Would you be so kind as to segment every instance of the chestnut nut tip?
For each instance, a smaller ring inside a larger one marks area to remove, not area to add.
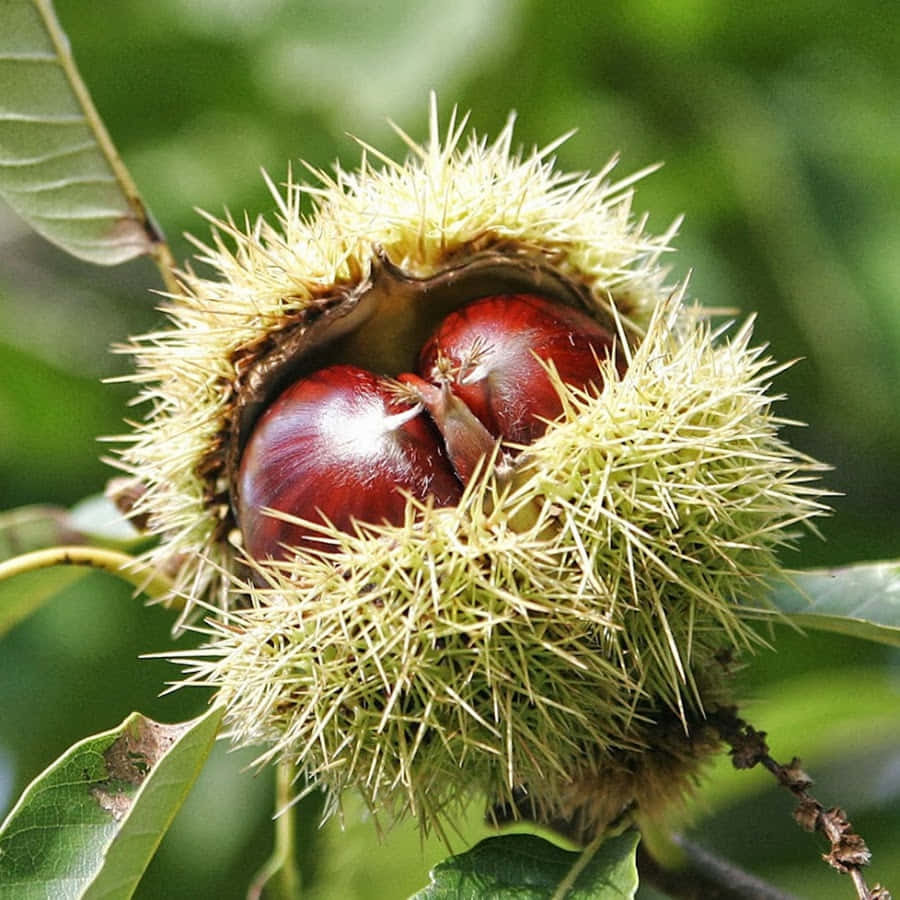
[[[547,424],[563,412],[560,397],[544,365],[552,362],[562,382],[582,389],[599,381],[598,361],[612,354],[614,336],[586,314],[536,295],[519,294],[483,297],[449,313],[426,344],[419,355],[418,372],[427,380],[438,380],[452,373],[451,391],[464,402],[491,434],[512,443],[529,444],[545,432]]]
[[[239,463],[236,513],[248,552],[254,559],[283,558],[295,547],[326,549],[326,539],[312,526],[273,515],[268,509],[350,533],[355,522],[401,524],[406,514],[406,495],[444,507],[458,504],[465,486],[501,441],[527,445],[545,432],[548,422],[563,413],[561,400],[545,365],[552,362],[562,382],[581,388],[599,384],[598,361],[612,353],[614,337],[585,314],[536,295],[518,294],[478,298],[446,316],[420,351],[416,374],[403,373],[391,379],[352,365],[330,365],[298,379],[280,394],[254,427]]]

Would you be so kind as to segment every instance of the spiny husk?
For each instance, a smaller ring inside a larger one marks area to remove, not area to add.
[[[760,642],[752,623],[761,616],[760,581],[778,569],[774,550],[792,539],[797,525],[823,512],[820,489],[810,482],[822,467],[784,443],[767,388],[778,367],[751,343],[749,323],[727,340],[684,311],[679,295],[658,306],[621,377],[610,360],[601,364],[604,386],[599,394],[558,384],[565,415],[521,455],[513,481],[497,487],[487,465],[456,508],[436,509],[409,501],[407,522],[397,527],[360,525],[355,535],[319,526],[334,548],[326,556],[301,552],[281,563],[255,563],[256,581],[237,585],[251,600],[210,625],[206,648],[182,657],[186,683],[218,687],[235,742],[269,745],[263,757],[295,760],[310,783],[324,786],[335,804],[344,788],[353,787],[389,819],[410,812],[433,827],[474,794],[514,806],[524,785],[543,819],[587,815],[586,829],[605,825],[609,804],[573,807],[579,786],[604,784],[612,797],[635,797],[638,763],[673,719],[689,734],[707,710],[730,700],[721,659]],[[686,752],[683,775],[694,772],[697,758]],[[677,781],[663,800],[683,787]]]
[[[666,295],[659,259],[676,227],[660,236],[649,235],[631,213],[631,185],[642,173],[610,184],[612,162],[595,176],[557,172],[552,155],[558,143],[525,156],[513,149],[512,121],[492,144],[474,135],[464,144],[465,123],[452,120],[442,139],[433,103],[430,140],[420,147],[404,136],[412,155],[402,165],[367,147],[359,171],[312,172],[319,183],[311,188],[288,181],[284,197],[272,186],[280,214],[276,224],[213,220],[212,244],[200,244],[200,261],[215,269],[215,278],[203,278],[190,269],[181,274],[184,294],[169,297],[165,310],[172,327],[137,339],[124,350],[136,356],[137,373],[130,378],[143,386],[135,402],[149,405],[147,419],[134,425],[118,464],[146,487],[133,510],[161,540],[146,562],[173,570],[176,592],[185,603],[184,620],[204,597],[225,611],[234,599],[228,575],[235,571],[236,550],[227,541],[233,526],[223,468],[209,463],[219,457],[240,388],[240,371],[254,351],[289,320],[295,320],[321,298],[352,289],[367,278],[379,253],[411,276],[430,276],[469,251],[502,248],[540,258],[584,287],[598,309],[609,310],[612,295],[636,329],[645,325],[658,302]],[[315,208],[308,218],[300,213],[303,196],[311,197]]]

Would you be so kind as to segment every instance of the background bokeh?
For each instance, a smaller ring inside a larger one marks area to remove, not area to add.
[[[795,445],[833,464],[834,516],[787,561],[798,567],[900,556],[900,11],[883,0],[797,0],[778,4],[705,0],[589,3],[500,0],[319,0],[121,0],[113,5],[57,0],[57,10],[107,126],[180,260],[192,253],[183,231],[207,232],[195,209],[271,214],[260,167],[279,179],[299,157],[326,168],[336,156],[351,166],[360,151],[347,132],[400,156],[403,144],[385,123],[389,117],[416,139],[425,136],[427,91],[437,89],[444,117],[456,103],[479,130],[494,135],[515,109],[518,138],[527,149],[578,128],[557,154],[565,169],[594,170],[617,152],[623,174],[662,160],[666,165],[639,186],[635,206],[658,232],[684,212],[672,273],[691,276],[691,292],[705,304],[758,314],[756,333],[778,359],[801,361],[778,379],[782,414],[810,423],[790,435]],[[66,505],[102,489],[108,475],[96,436],[122,432],[131,388],[100,381],[127,372],[128,362],[108,347],[158,323],[154,297],[159,275],[146,259],[111,270],[81,264],[48,245],[0,206],[0,508],[47,502]],[[99,575],[78,583],[0,643],[0,817],[32,777],[76,739],[113,726],[134,708],[168,721],[201,711],[205,698],[183,693],[157,697],[176,672],[164,662],[137,657],[172,645],[166,613],[139,607],[126,589]],[[900,891],[900,659],[897,652],[853,640],[778,631],[775,651],[750,660],[743,677],[751,720],[769,732],[775,756],[801,755],[815,775],[823,802],[845,804],[875,853],[872,874]],[[228,752],[219,747],[139,889],[140,898],[240,897],[271,842],[270,775],[246,768],[254,756]],[[758,772],[733,776],[724,761],[700,793],[691,836],[804,898],[848,897],[851,886],[818,861],[819,843],[792,824],[789,803]],[[381,845],[350,802],[342,835],[334,824],[319,831],[315,797],[302,807],[304,872],[311,897],[399,899],[425,883],[427,867],[442,851],[400,828]]]

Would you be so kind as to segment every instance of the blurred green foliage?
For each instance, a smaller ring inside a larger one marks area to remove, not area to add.
[[[900,12],[881,0],[758,3],[697,0],[564,4],[507,0],[407,0],[312,2],[308,0],[121,0],[113,5],[57,0],[57,10],[96,103],[179,260],[191,254],[183,231],[207,232],[193,208],[269,214],[273,206],[258,170],[263,166],[277,182],[300,157],[325,168],[336,157],[351,166],[360,153],[347,131],[396,155],[403,145],[384,122],[390,117],[414,137],[423,137],[428,89],[437,89],[444,114],[457,102],[478,129],[492,135],[515,108],[522,145],[545,144],[575,126],[579,130],[557,153],[565,169],[595,169],[619,151],[622,175],[662,159],[666,166],[639,186],[635,206],[658,232],[680,213],[687,214],[671,263],[674,275],[692,273],[692,293],[707,305],[759,314],[756,336],[780,359],[803,358],[778,381],[784,415],[811,423],[789,435],[796,445],[833,464],[834,516],[822,524],[826,542],[807,539],[787,563],[804,566],[897,556],[900,545],[900,253]],[[0,209],[0,509],[35,502],[71,503],[102,488],[106,476],[96,435],[120,433],[130,389],[98,381],[127,372],[128,361],[107,351],[110,345],[155,326],[158,275],[146,259],[105,271],[68,259]],[[169,619],[160,609],[141,609],[122,586],[92,575],[5,638],[0,657],[0,816],[28,780],[76,739],[118,723],[133,708],[169,722],[199,712],[206,698],[192,694],[156,695],[175,674],[166,664],[137,657],[170,646]],[[873,716],[900,701],[898,653],[849,639],[778,633],[777,652],[750,660],[744,676],[751,720],[771,733],[777,755],[801,754],[817,777],[823,801],[844,803],[874,852],[873,876],[900,889],[899,769],[896,732],[859,723],[839,734],[831,726],[847,714],[847,684],[878,685]],[[212,761],[140,887],[140,897],[240,897],[271,841],[269,775],[238,774],[253,758],[222,747]],[[699,817],[692,836],[803,897],[847,897],[851,889],[818,861],[819,844],[790,822],[790,803],[755,773],[741,775],[752,788],[720,800],[701,794],[715,815]],[[425,884],[426,862],[441,858],[441,848],[399,828],[381,848],[351,802],[346,812],[347,835],[317,828],[317,798],[301,807],[303,868],[313,897],[397,898]]]

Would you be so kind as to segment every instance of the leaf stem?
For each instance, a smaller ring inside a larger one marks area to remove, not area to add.
[[[248,890],[247,900],[259,900],[266,888],[270,889],[268,894],[275,900],[298,900],[301,895],[301,874],[297,865],[295,850],[296,832],[296,818],[295,805],[291,796],[295,772],[293,764],[281,760],[276,769],[275,806],[276,810],[275,829],[275,843],[272,853],[254,878]]]
[[[135,558],[119,551],[84,545],[55,547],[23,554],[0,563],[0,581],[28,572],[60,565],[71,565],[86,566],[111,573],[131,584],[142,593],[155,600],[170,598],[173,587],[171,580],[158,571],[135,567]],[[169,601],[171,606],[179,606],[177,599]]]
[[[551,900],[563,900],[573,888],[579,876],[598,851],[600,847],[610,836],[609,831],[601,830],[583,850],[574,864],[565,877],[559,884],[553,894]]]
[[[156,264],[167,292],[177,294],[182,292],[175,275],[175,262],[162,231],[152,219],[128,170],[122,161],[84,82],[79,73],[66,36],[54,12],[51,0],[31,0],[43,21],[54,47],[58,60],[100,148],[116,178],[137,220],[145,232],[150,254]]]

